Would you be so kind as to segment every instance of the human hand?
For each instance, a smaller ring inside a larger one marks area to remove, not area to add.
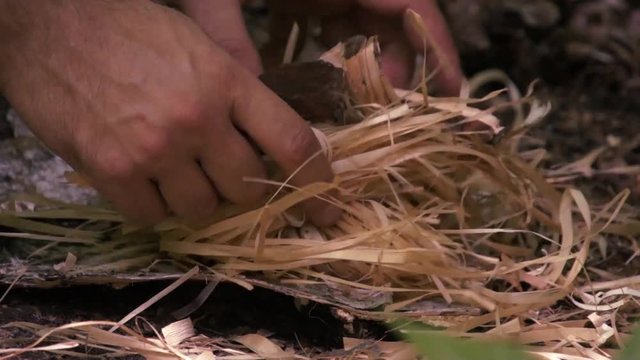
[[[265,185],[243,182],[244,177],[265,178],[266,169],[252,143],[256,144],[279,165],[285,174],[291,174],[319,151],[320,147],[309,126],[290,108],[215,44],[189,19],[177,12],[149,1],[40,0],[22,1],[0,0],[0,89],[38,137],[79,172],[126,217],[139,224],[155,224],[171,212],[191,222],[199,222],[210,217],[221,197],[237,203],[256,203],[265,193]],[[331,181],[332,175],[328,161],[321,155],[312,158],[293,178],[292,182],[298,186],[317,181]],[[304,206],[313,223],[326,226],[336,220],[339,213],[319,200],[311,200]]]
[[[383,71],[395,87],[407,87],[414,73],[416,53],[421,54],[426,50],[426,64],[429,71],[438,70],[433,80],[439,92],[444,95],[458,95],[463,75],[460,68],[459,58],[446,24],[435,0],[317,0],[307,1],[285,0],[269,1],[271,11],[277,19],[290,19],[303,16],[316,16],[321,20],[322,32],[320,38],[328,47],[357,34],[378,35],[382,49],[381,59]],[[422,16],[433,42],[425,44],[424,40],[412,30],[411,25],[403,15],[407,9],[412,9]],[[272,26],[272,38],[286,41],[287,35],[291,28],[289,24],[282,23]]]
[[[320,39],[325,45],[331,46],[356,34],[377,35],[382,46],[382,70],[395,87],[408,87],[415,69],[416,53],[421,54],[425,52],[425,40],[411,30],[411,26],[403,17],[405,10],[412,9],[422,16],[433,43],[426,43],[426,62],[428,69],[438,71],[434,78],[436,86],[443,95],[458,95],[463,75],[461,71],[458,56],[446,23],[435,0],[312,0],[308,1],[290,0],[277,0],[269,2],[272,18],[276,21],[270,27],[272,47],[283,51],[291,29],[292,19],[310,16],[320,17],[323,32]],[[180,0],[179,3],[184,12],[195,20],[211,38],[215,42],[254,73],[259,74],[262,70],[260,58],[247,32],[242,15],[240,0],[222,0],[212,1],[190,0]],[[281,60],[281,52],[275,51],[276,63]],[[268,63],[273,59],[265,59]]]
[[[210,38],[213,41],[235,59],[256,75],[262,73],[262,65],[260,57],[247,30],[242,13],[242,0],[216,0],[212,1],[192,0],[176,0],[178,7],[187,15],[195,21]]]

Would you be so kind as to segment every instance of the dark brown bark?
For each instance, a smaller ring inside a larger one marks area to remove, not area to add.
[[[267,71],[260,76],[261,81],[277,94],[304,118],[312,122],[331,122],[340,124],[353,121],[348,111],[349,105],[349,98],[347,86],[343,70],[323,61],[301,63],[284,65]]]

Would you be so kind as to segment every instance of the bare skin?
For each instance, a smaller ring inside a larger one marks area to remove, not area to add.
[[[264,185],[243,181],[244,178],[264,178],[267,171],[254,146],[276,161],[285,174],[290,174],[306,163],[293,179],[293,184],[299,186],[319,181],[331,181],[333,177],[327,158],[319,154],[320,147],[309,126],[289,107],[257,80],[256,75],[262,71],[262,64],[244,26],[239,0],[180,0],[183,9],[194,21],[175,11],[149,1],[135,0],[0,0],[0,90],[41,140],[76,169],[129,220],[142,225],[153,225],[172,213],[192,223],[201,223],[212,215],[221,199],[243,204],[258,203],[267,191]],[[303,2],[281,0],[274,2],[273,11],[301,16],[319,15],[326,26],[325,39],[330,44],[355,33],[383,34],[383,69],[398,87],[408,80],[415,53],[424,51],[422,41],[409,36],[402,29],[402,14],[407,7],[422,14],[447,58],[448,68],[436,78],[442,93],[455,94],[461,78],[456,53],[434,0],[331,0]],[[338,210],[317,199],[304,203],[309,219],[321,226],[333,224],[341,216]],[[437,60],[431,51],[428,60],[432,66]]]
[[[269,2],[273,18],[291,20],[314,16],[321,20],[322,30],[321,40],[329,47],[348,37],[359,34],[378,36],[382,46],[382,70],[396,87],[404,88],[408,86],[415,68],[415,55],[427,52],[427,65],[430,70],[438,69],[434,81],[439,93],[443,95],[458,95],[463,75],[461,71],[458,55],[444,18],[435,0],[275,0]],[[239,61],[255,73],[259,73],[261,69],[259,56],[247,34],[241,14],[240,2],[236,0],[203,1],[199,0],[181,0],[180,2],[185,12],[197,22],[213,40],[223,47]],[[402,17],[406,9],[412,9],[422,16],[433,42],[425,44],[422,38],[416,35]],[[271,37],[277,41],[276,48],[284,47],[291,29],[291,22],[280,21],[271,25]],[[276,61],[281,58],[279,52]]]
[[[148,1],[130,0],[36,0],[24,1],[0,0],[0,89],[38,137],[88,179],[91,184],[123,214],[132,221],[145,225],[155,224],[171,213],[192,222],[200,222],[211,216],[222,197],[237,203],[256,203],[266,194],[264,185],[242,181],[244,177],[264,178],[266,174],[264,165],[251,143],[255,143],[289,175],[319,151],[320,147],[309,126],[289,107],[259,82],[253,74],[234,60],[187,17],[175,11]],[[293,179],[296,186],[318,181],[331,181],[333,176],[326,158],[316,155]],[[338,219],[339,211],[319,201],[309,201],[306,205],[307,214],[317,225],[329,225]]]
[[[195,21],[202,29],[217,45],[221,47],[231,56],[253,73],[258,74],[262,73],[263,68],[261,59],[250,37],[244,22],[241,5],[242,0],[217,0],[213,1],[191,0],[180,0],[176,2],[181,8],[183,12]]]

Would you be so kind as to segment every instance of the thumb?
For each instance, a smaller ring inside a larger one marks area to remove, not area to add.
[[[236,60],[242,64],[252,72],[257,75],[262,72],[262,67],[259,55],[249,35],[243,19],[240,0],[216,0],[212,1],[192,0],[182,0],[180,1],[183,12],[194,20],[201,28],[216,44],[222,48]]]

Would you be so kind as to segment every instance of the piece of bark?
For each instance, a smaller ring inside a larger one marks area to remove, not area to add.
[[[267,71],[260,76],[261,81],[285,101],[305,119],[312,122],[327,121],[339,124],[353,122],[353,115],[347,110],[350,108],[349,93],[343,70],[323,61],[317,61],[284,65]]]
[[[352,37],[330,49],[316,61],[284,65],[267,71],[259,77],[263,83],[276,93],[305,119],[312,122],[327,121],[339,124],[355,123],[363,119],[363,115],[375,111],[375,107],[367,109],[367,105],[375,104],[385,106],[400,100],[392,87],[380,69],[380,53],[377,38],[358,35]],[[360,104],[365,106],[356,109]]]

